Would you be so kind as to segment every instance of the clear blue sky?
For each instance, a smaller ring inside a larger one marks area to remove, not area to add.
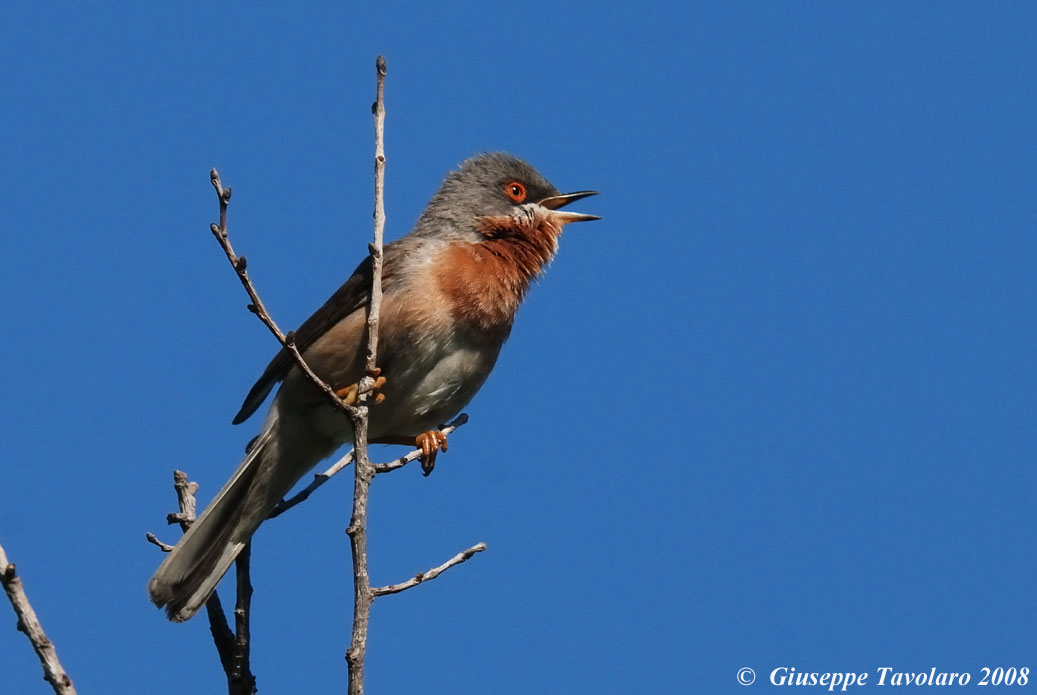
[[[391,584],[484,540],[490,550],[431,584],[375,603],[367,669],[369,693],[741,693],[771,689],[765,675],[780,665],[803,671],[948,670],[1036,666],[1035,556],[1037,417],[1037,91],[1037,11],[1031,3],[468,3],[332,3],[34,4],[6,8],[1,26],[0,298],[4,324],[0,540],[19,567],[36,608],[81,693],[221,692],[224,680],[203,619],[172,626],[147,600],[143,586],[161,557],[143,534],[178,537],[162,520],[174,506],[171,469],[186,468],[207,500],[232,471],[257,424],[229,425],[242,398],[275,349],[207,229],[217,210],[207,171],[216,165],[233,189],[232,238],[281,325],[296,326],[337,287],[363,254],[371,232],[373,58],[387,55],[388,238],[406,233],[447,170],[478,150],[505,149],[528,159],[561,189],[603,191],[577,207],[605,219],[567,230],[558,259],[525,304],[498,366],[430,479],[413,467],[376,481],[370,515],[373,581]],[[343,476],[298,510],[263,527],[254,544],[254,665],[262,693],[343,692],[351,604],[347,524],[350,484]],[[6,693],[46,693],[37,661],[1,604],[0,654]],[[741,666],[756,668],[758,682],[744,690],[734,679]]]

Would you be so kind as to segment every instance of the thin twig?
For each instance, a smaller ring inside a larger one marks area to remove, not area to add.
[[[76,691],[71,680],[60,663],[54,645],[47,637],[24,590],[20,577],[17,575],[15,565],[9,562],[4,549],[0,545],[0,581],[18,619],[17,629],[25,634],[31,643],[40,661],[44,671],[44,679],[51,684],[53,691],[58,695],[75,695]]]
[[[267,518],[271,519],[280,515],[309,498],[311,494],[329,480],[334,475],[353,462],[354,455],[352,449],[324,472],[314,474],[314,478],[310,484],[291,497],[278,502]]]
[[[214,591],[205,604],[211,634],[223,669],[228,679],[228,692],[231,688],[231,676],[234,670],[236,653],[235,644],[235,636],[229,625],[218,594]]]
[[[387,473],[396,470],[421,457],[422,453],[422,449],[415,449],[410,452],[390,462],[374,464],[375,474]],[[467,414],[462,413],[439,431],[444,435],[449,435],[459,427],[467,423],[469,418]]]
[[[487,549],[485,542],[481,542],[456,555],[445,563],[439,566],[419,574],[407,581],[397,584],[373,588],[372,592],[375,597],[401,592],[414,587],[426,581],[434,579],[440,574],[450,568],[460,564],[471,558],[475,554]]]
[[[247,272],[247,262],[245,257],[236,255],[230,242],[227,226],[227,209],[231,195],[231,187],[223,188],[218,171],[214,168],[210,172],[210,178],[219,198],[220,206],[220,224],[210,224],[210,229],[220,244],[252,302],[248,307],[266,326],[291,356],[302,373],[329,398],[334,405],[352,419],[357,416],[356,408],[348,404],[325,382],[310,368],[299,351],[294,340],[294,332],[283,333],[265,307]]]
[[[211,633],[220,659],[230,684],[237,655],[235,636],[230,628],[217,592],[213,591],[206,603],[207,616],[209,620]],[[185,534],[196,518],[197,501],[194,495],[199,487],[197,482],[190,481],[186,472],[174,470],[174,486],[178,499],[180,525]],[[226,219],[226,210],[224,205],[221,209],[221,223],[225,225]]]
[[[310,484],[291,497],[279,502],[267,518],[271,519],[280,515],[309,498],[312,493],[327,482],[332,477],[353,462],[354,455],[352,449],[324,472],[314,474],[314,478]],[[416,448],[407,454],[390,462],[373,464],[376,474],[389,472],[400,468],[421,457],[422,451]],[[467,422],[468,418],[467,414],[462,413],[450,423],[443,427],[440,431],[443,435],[448,435]],[[156,538],[154,542],[160,543]]]
[[[238,651],[235,635],[230,628],[217,592],[213,591],[206,603],[207,616],[209,620],[211,633],[222,665],[228,678],[229,692],[233,693],[234,683],[243,680],[235,675]],[[189,481],[187,473],[182,471],[174,471],[174,487],[178,496],[179,515],[170,515],[170,517],[177,516],[182,529],[185,533],[196,518],[197,501],[194,495],[199,487],[197,482]],[[221,223],[226,224],[226,211],[224,206],[221,210]],[[256,679],[249,673],[253,685]]]
[[[374,375],[377,365],[378,334],[382,289],[383,244],[385,220],[384,195],[384,181],[386,160],[384,150],[384,124],[385,118],[384,95],[384,84],[387,68],[384,56],[379,56],[376,62],[377,78],[376,100],[372,106],[375,122],[375,194],[374,215],[374,241],[369,247],[372,260],[372,286],[367,319],[368,343],[366,357],[367,374],[360,389],[362,396],[372,389],[374,382]]]
[[[370,247],[372,262],[372,289],[367,318],[368,345],[366,358],[367,376],[362,380],[357,410],[359,416],[353,419],[354,441],[354,489],[352,513],[347,533],[350,539],[353,568],[354,590],[354,615],[351,642],[346,654],[349,676],[349,695],[363,695],[364,663],[371,604],[373,596],[368,573],[366,548],[367,538],[367,508],[370,485],[375,475],[375,469],[368,456],[367,445],[368,414],[367,395],[376,374],[377,354],[377,335],[381,295],[382,251],[384,224],[384,170],[385,166],[384,143],[384,83],[387,69],[384,57],[380,55],[376,62],[377,79],[376,100],[373,106],[375,122],[375,190],[374,241]]]
[[[350,539],[353,571],[354,595],[354,612],[351,642],[346,654],[349,677],[348,695],[363,695],[364,662],[371,604],[373,598],[367,565],[366,540],[367,507],[370,485],[374,477],[374,468],[367,456],[366,427],[366,416],[355,424],[354,431],[355,450],[354,491],[352,513],[347,533]]]
[[[199,486],[197,482],[189,481],[188,476],[186,472],[174,470],[174,485],[178,498],[178,502],[181,527],[185,533],[196,518],[197,501],[193,494],[197,492]]]
[[[160,548],[164,552],[171,552],[175,546],[167,544],[159,540],[154,533],[148,532],[146,534],[146,540]]]
[[[240,633],[237,637],[230,628],[217,592],[213,591],[205,604],[211,632],[222,666],[228,679],[228,690],[231,695],[251,695],[256,692],[256,680],[249,667],[247,622],[248,602],[244,604],[246,630],[243,645]],[[174,475],[174,487],[177,492],[179,512],[167,515],[167,523],[179,523],[185,533],[196,518],[197,503],[194,494],[198,489],[198,484],[189,480],[186,472],[175,470]],[[151,533],[147,533],[147,539],[165,552],[171,551],[174,547],[161,542]],[[241,577],[239,564],[239,608],[241,608]],[[225,210],[221,210],[221,222],[225,222]],[[251,596],[251,586],[249,582],[247,595]],[[247,555],[250,545],[242,552]],[[246,580],[248,560],[245,564]],[[236,609],[236,621],[240,620]]]
[[[228,676],[229,682],[229,691],[231,695],[253,695],[256,691],[256,680],[250,669],[250,628],[249,624],[250,602],[253,591],[250,579],[250,563],[251,543],[248,542],[236,559],[236,576],[237,598],[235,610],[235,637],[234,664],[231,672]]]

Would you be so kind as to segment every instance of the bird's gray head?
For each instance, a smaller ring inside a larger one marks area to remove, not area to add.
[[[502,151],[477,155],[462,163],[458,169],[450,172],[420,218],[414,232],[418,236],[440,236],[446,233],[461,236],[476,235],[480,218],[516,215],[533,205],[555,210],[575,200],[595,194],[591,191],[563,194],[526,162]],[[599,218],[575,213],[555,213],[561,217],[570,218],[564,222]]]

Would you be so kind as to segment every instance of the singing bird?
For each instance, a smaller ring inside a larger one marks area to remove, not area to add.
[[[470,401],[488,377],[511,330],[517,310],[532,281],[542,272],[556,253],[564,225],[600,217],[561,210],[564,205],[597,193],[589,191],[562,194],[526,162],[503,152],[476,155],[447,176],[409,234],[384,246],[383,289],[378,340],[380,402],[370,408],[369,439],[372,443],[409,444],[423,448],[423,467],[429,470],[446,441],[437,429]],[[147,585],[151,599],[174,621],[184,621],[196,614],[257,528],[304,474],[354,437],[350,423],[300,371],[284,348],[272,360],[245,399],[233,423],[242,423],[257,410],[277,383],[282,382],[261,429],[237,470],[166,558]],[[353,394],[365,374],[366,312],[372,278],[372,260],[369,255],[329,300],[296,330],[295,341],[309,367],[338,393]]]

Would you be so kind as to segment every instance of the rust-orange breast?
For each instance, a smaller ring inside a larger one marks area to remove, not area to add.
[[[533,279],[542,272],[555,253],[560,229],[546,220],[526,224],[515,217],[483,217],[480,229],[486,239],[476,243],[457,242],[446,249],[438,266],[437,281],[456,318],[479,330],[491,333],[501,332],[502,338],[509,332],[517,310]]]

